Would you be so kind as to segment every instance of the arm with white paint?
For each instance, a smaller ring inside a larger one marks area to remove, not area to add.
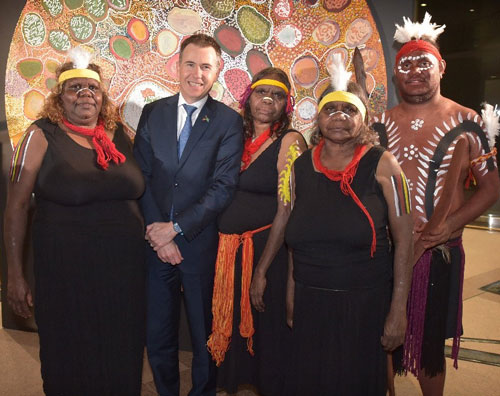
[[[37,126],[31,126],[20,140],[14,151],[10,173],[4,223],[4,239],[8,268],[7,291],[7,299],[15,314],[26,318],[31,316],[30,308],[33,304],[32,294],[23,274],[23,246],[25,242],[27,230],[28,213],[31,197],[40,168],[47,149],[48,143],[42,131]]]
[[[385,152],[381,158],[377,168],[376,177],[382,189],[388,208],[389,226],[394,246],[394,254],[393,269],[394,275],[392,296],[390,308],[384,324],[384,331],[381,342],[385,350],[392,351],[403,343],[406,329],[406,307],[409,290],[411,285],[413,249],[412,231],[413,225],[408,184],[399,164],[392,154]]]

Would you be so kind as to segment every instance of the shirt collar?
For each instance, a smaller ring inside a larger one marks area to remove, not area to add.
[[[197,110],[201,109],[207,101],[208,99],[208,95],[207,95],[198,101],[193,103],[187,103],[182,94],[182,93],[179,92],[178,108],[184,104],[188,104],[197,108]]]

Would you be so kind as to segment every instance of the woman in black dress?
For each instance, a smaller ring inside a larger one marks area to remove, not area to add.
[[[85,61],[85,53],[76,51],[72,62],[64,63],[57,72],[59,82],[47,99],[40,119],[30,126],[17,145],[12,162],[5,220],[5,241],[8,264],[8,300],[15,313],[23,317],[31,316],[30,307],[34,304],[36,322],[39,330],[41,368],[44,390],[47,395],[68,396],[140,396],[145,324],[145,284],[143,221],[136,201],[143,192],[144,186],[142,175],[132,155],[130,141],[116,120],[116,112],[101,84],[100,68]],[[23,275],[22,264],[22,247],[27,231],[27,214],[32,191],[36,202],[33,230],[35,293],[33,297]]]
[[[280,222],[284,217],[276,213],[290,211],[290,196],[280,187],[289,179],[292,161],[307,148],[304,138],[299,132],[289,129],[292,106],[289,79],[281,69],[267,68],[256,74],[240,103],[244,110],[245,148],[243,156],[239,185],[232,202],[219,219],[220,239],[215,279],[213,309],[214,316],[213,329],[208,345],[214,359],[220,367],[218,371],[218,385],[231,393],[235,393],[240,384],[252,384],[262,395],[277,395],[282,391],[287,351],[289,347],[290,331],[286,325],[285,301],[287,269],[287,251],[283,244],[285,223]],[[250,297],[254,307],[250,307]]]
[[[347,78],[332,81],[338,86],[328,88],[319,100],[318,130],[313,139],[315,147],[301,156],[294,164],[294,206],[286,228],[286,241],[293,252],[288,285],[288,321],[293,328],[292,351],[285,387],[285,395],[340,395],[347,396],[386,395],[386,350],[392,350],[403,342],[406,324],[406,304],[411,275],[412,229],[407,185],[396,159],[389,153],[374,145],[374,133],[367,128],[366,99],[364,93],[356,83],[348,82],[350,73],[342,71]],[[388,234],[388,227],[392,238],[392,249]],[[391,291],[391,280],[394,276],[394,284]]]

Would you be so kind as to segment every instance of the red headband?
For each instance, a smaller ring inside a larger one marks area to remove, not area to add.
[[[426,52],[432,54],[441,62],[442,58],[437,48],[433,45],[427,41],[421,40],[411,40],[402,46],[396,56],[396,64],[400,63],[399,62],[400,58],[412,52],[417,51],[421,51]]]

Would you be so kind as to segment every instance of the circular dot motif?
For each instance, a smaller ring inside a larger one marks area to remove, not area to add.
[[[414,158],[418,158],[419,156],[418,152],[418,148],[416,147],[412,144],[412,145],[403,148],[403,156],[409,160],[411,160]]]

